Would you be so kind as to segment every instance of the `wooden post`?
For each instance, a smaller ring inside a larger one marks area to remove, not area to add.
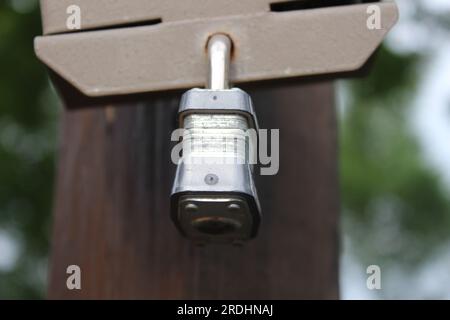
[[[243,247],[218,246],[196,247],[178,234],[169,217],[169,196],[175,168],[170,159],[170,133],[176,127],[175,119],[180,93],[170,93],[148,101],[126,105],[103,105],[103,108],[68,111],[63,115],[52,251],[49,298],[127,299],[338,299],[338,197],[336,119],[333,102],[334,92],[330,81],[311,84],[298,84],[281,87],[261,87],[248,90],[253,98],[261,128],[280,128],[280,170],[278,175],[257,177],[257,186],[263,210],[263,224],[258,237]],[[70,291],[66,286],[68,265],[80,265],[82,273],[82,289]]]

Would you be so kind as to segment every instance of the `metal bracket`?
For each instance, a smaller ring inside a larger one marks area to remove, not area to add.
[[[205,45],[212,34],[222,33],[227,35],[233,40],[232,65],[230,79],[234,84],[264,80],[344,72],[359,69],[376,49],[398,18],[398,11],[394,2],[386,1],[378,3],[381,15],[381,29],[369,30],[367,24],[369,3],[282,12],[272,12],[269,5],[281,0],[254,0],[250,1],[232,0],[197,1],[159,0],[112,1],[108,0],[41,0],[45,36],[36,38],[35,43],[36,54],[47,66],[87,96],[96,97],[178,89],[203,86],[208,67],[205,63]],[[74,4],[80,6],[82,14],[82,32],[70,33],[65,29],[66,7]],[[153,25],[145,25],[156,20],[163,22]],[[131,27],[131,23],[140,25]]]

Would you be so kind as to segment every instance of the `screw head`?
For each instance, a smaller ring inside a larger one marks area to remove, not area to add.
[[[207,174],[204,179],[206,184],[210,185],[214,185],[218,183],[219,179],[217,175],[213,174]]]

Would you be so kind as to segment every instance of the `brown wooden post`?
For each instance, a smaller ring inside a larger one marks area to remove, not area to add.
[[[261,128],[280,128],[280,170],[278,175],[257,177],[257,186],[263,210],[263,224],[258,237],[243,247],[218,246],[196,247],[178,234],[169,217],[169,196],[175,168],[170,159],[170,133],[174,128],[180,93],[170,93],[137,103],[104,104],[102,108],[64,112],[62,123],[50,277],[49,298],[193,299],[331,299],[338,298],[338,222],[337,141],[333,86],[329,81],[280,87],[264,87],[248,90],[253,98]],[[82,289],[70,291],[66,286],[66,267],[74,264],[80,266],[82,271]]]

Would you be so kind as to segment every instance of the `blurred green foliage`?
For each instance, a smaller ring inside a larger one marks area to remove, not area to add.
[[[358,257],[368,265],[374,263],[383,266],[385,271],[393,265],[401,266],[406,272],[420,266],[439,245],[446,243],[450,236],[450,202],[446,191],[441,185],[438,175],[426,165],[407,120],[417,91],[418,71],[420,67],[421,57],[415,54],[399,55],[382,47],[376,58],[375,64],[367,78],[349,81],[350,102],[342,117],[341,126],[341,177],[344,213],[344,231],[357,245],[353,247]]]
[[[7,234],[17,245],[18,255],[13,267],[0,269],[0,298],[44,298],[47,259],[49,248],[49,226],[53,189],[57,110],[56,99],[49,86],[45,69],[35,58],[33,50],[33,38],[41,33],[40,15],[36,1],[1,1],[0,6],[0,233]]]

